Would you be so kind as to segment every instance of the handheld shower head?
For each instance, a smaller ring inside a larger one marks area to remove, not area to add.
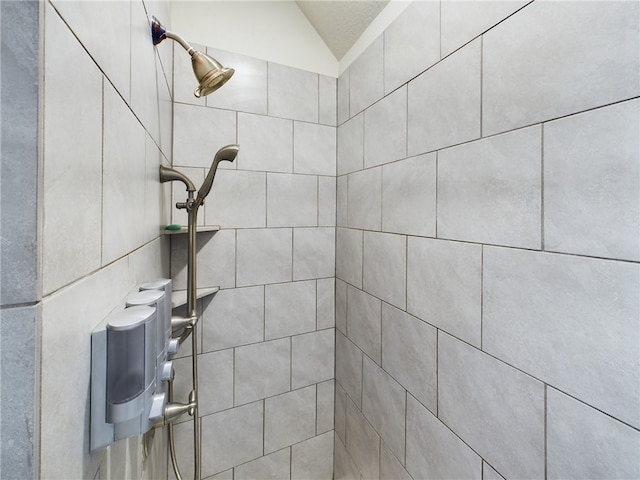
[[[225,68],[214,58],[202,52],[196,50],[190,45],[180,36],[173,32],[167,30],[159,21],[155,16],[152,16],[151,32],[153,44],[157,45],[165,39],[169,38],[176,41],[190,54],[194,73],[199,84],[194,91],[194,96],[198,98],[205,96],[215,91],[227,82],[235,72],[233,68]]]
[[[218,166],[220,161],[226,161],[233,162],[235,159],[239,150],[239,145],[233,144],[222,147],[216,154],[210,169],[204,181],[197,194],[195,204],[197,206],[201,205],[205,198],[209,193],[211,189]]]

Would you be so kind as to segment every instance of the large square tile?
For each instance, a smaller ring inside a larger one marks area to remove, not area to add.
[[[289,449],[285,448],[276,452],[269,454],[247,463],[238,466],[234,468],[232,478],[234,480],[254,480],[258,478],[266,480],[286,480],[290,478],[290,462],[291,454]]]
[[[0,401],[4,407],[0,419],[4,440],[0,448],[0,464],[3,470],[3,475],[13,478],[22,478],[33,475],[34,467],[32,461],[35,450],[34,426],[37,418],[35,401],[38,369],[36,365],[37,351],[37,324],[40,311],[38,307],[19,307],[15,308],[3,308],[0,312],[0,335],[3,345],[0,355],[2,366],[2,388],[0,392]],[[15,415],[18,410],[21,415]]]
[[[349,339],[353,342],[365,353],[379,365],[381,364],[381,301],[377,298],[370,295],[363,291],[349,285],[347,291],[347,330]]]
[[[336,78],[324,75],[319,75],[319,123],[325,125],[333,126],[335,127],[337,123],[337,80]]]
[[[234,230],[223,230],[213,233],[199,233],[196,242],[197,266],[196,271],[198,288],[212,287],[231,288],[235,286],[236,272],[236,236]],[[186,289],[187,281],[187,245],[188,239],[186,234],[173,235],[171,247],[171,273],[174,289]]]
[[[291,281],[292,277],[292,229],[250,229],[237,231],[237,286],[243,286]]]
[[[234,393],[235,405],[241,405],[285,392],[290,389],[290,339],[287,338],[235,348],[234,387]]]
[[[316,308],[317,328],[318,330],[335,327],[335,289],[335,278],[325,278],[316,280],[317,303]]]
[[[298,228],[294,229],[293,249],[293,276],[294,280],[298,280],[327,277],[331,277],[335,276],[335,228],[329,227],[323,228]]]
[[[541,172],[541,127],[535,126],[463,145],[438,152],[437,233],[439,238],[445,238],[534,249],[541,249],[541,191],[542,187]]]
[[[349,94],[350,113],[352,116],[368,107],[384,96],[384,79],[383,75],[384,53],[383,48],[384,40],[381,34],[349,67],[350,73],[350,85]]]
[[[432,412],[436,412],[437,396],[437,329],[395,308],[383,303],[382,314],[382,368],[424,405],[428,407]]]
[[[438,332],[438,418],[484,459],[504,474],[506,478],[540,478],[544,476],[545,458],[544,384],[524,373],[444,333]]]
[[[77,279],[98,268],[101,264],[102,234],[101,230],[102,166],[102,74],[50,5],[45,11],[45,33],[47,40],[47,60],[44,70],[44,95],[47,105],[44,115],[44,150],[43,199],[44,211],[42,241],[43,254],[42,263],[43,294],[47,294]],[[3,195],[8,191],[6,167],[3,161]],[[72,69],[77,82],[69,82],[68,73]],[[8,251],[3,242],[3,253]],[[75,98],[74,102],[69,103],[68,98]],[[3,299],[7,289],[3,286]],[[76,208],[79,203],[83,205],[82,209]]]
[[[129,2],[113,2],[105,1],[83,2],[75,2],[55,1],[55,8],[77,40],[93,59],[125,101],[130,102],[131,58],[131,6]],[[102,35],[97,34],[96,25],[110,25],[110,42],[105,42]],[[47,56],[51,50],[47,47]]]
[[[221,412],[202,418],[202,450],[209,453],[202,456],[202,476],[205,477],[228,469],[234,466],[257,458],[263,455],[263,402],[256,402],[251,404]]]
[[[268,112],[270,116],[280,117],[311,122],[318,122],[319,116],[319,83],[318,74],[270,62],[268,68]]]
[[[232,78],[225,84],[221,90],[206,97],[206,106],[242,112],[267,115],[267,61],[235,53],[214,49],[207,46],[207,54],[213,57],[226,67],[234,68],[235,72]]]
[[[328,432],[292,446],[291,457],[291,476],[292,480],[333,480],[333,460],[334,438],[333,432]]]
[[[270,173],[267,176],[267,227],[290,227],[317,226],[318,216],[318,190],[317,177],[308,175],[284,174]]]
[[[635,2],[607,2],[602,4],[589,2],[535,2],[485,34],[483,38],[483,134],[487,135],[501,132],[551,119],[640,95],[640,51],[638,31],[639,5]]]
[[[333,435],[334,428],[335,400],[335,379],[331,379],[317,384],[317,401],[316,424],[316,433],[319,435],[328,432]],[[335,359],[335,354],[333,344],[331,356]],[[334,362],[330,362],[333,367]],[[333,377],[333,368],[332,369],[332,375]]]
[[[316,327],[316,281],[302,281],[301,282],[283,283],[265,286],[265,336],[267,340],[313,331]]]
[[[105,265],[134,250],[144,242],[145,196],[144,188],[139,188],[146,180],[146,160],[145,156],[146,140],[145,131],[131,111],[114,89],[106,82],[104,89],[104,136],[102,171],[102,265]]]
[[[381,203],[382,199],[381,188],[381,183],[382,169],[378,167],[351,173],[348,177],[347,210],[347,225],[352,228],[356,228],[370,230],[380,230],[381,226]]]
[[[357,230],[338,228],[336,239],[336,277],[359,288],[362,288],[363,243],[363,232]]]
[[[544,127],[544,233],[545,249],[555,251],[636,261],[640,260],[640,150],[638,139],[640,128],[640,103],[637,99],[547,123]]]
[[[364,416],[351,400],[347,400],[346,427],[346,435],[347,441],[346,445],[347,451],[364,478],[379,478],[379,451],[380,437]]]
[[[407,457],[406,468],[415,478],[464,479],[475,479],[480,480],[482,476],[482,459],[453,432],[426,408],[409,395],[407,399]]]
[[[548,478],[558,479],[571,478],[636,478],[640,476],[640,432],[552,388],[547,388],[547,466]]]
[[[406,157],[407,147],[407,88],[403,87],[390,94],[366,110],[364,114],[364,166],[369,167],[384,164]]]
[[[441,45],[442,57],[446,56],[492,27],[520,8],[527,4],[528,0],[521,0],[495,1],[487,0],[480,2],[475,1],[445,0],[441,2],[440,20],[441,24]]]
[[[43,91],[42,71],[38,68],[40,25],[48,23],[40,15],[40,3],[4,2],[0,7],[3,16],[2,27],[2,89],[0,102],[3,113],[0,134],[3,140],[1,148],[0,185],[2,215],[0,219],[2,262],[0,274],[0,296],[3,304],[27,304],[39,299],[39,232],[41,228],[36,200],[42,181],[42,170],[39,166],[39,146],[38,137],[42,135],[39,126],[39,91]],[[44,71],[45,76],[50,78],[53,70],[58,70],[58,75],[64,76],[62,53],[54,61],[54,67]],[[96,105],[99,101],[101,91],[90,93]],[[97,87],[102,85],[97,70],[93,69]],[[63,102],[63,98],[57,100],[56,111]],[[19,468],[9,475],[18,476]],[[71,41],[72,35],[60,35]],[[100,129],[100,125],[94,125],[94,133]],[[56,28],[58,33],[65,33],[63,28]],[[45,25],[49,33],[52,27]],[[76,54],[80,50],[76,45]],[[83,77],[82,67],[79,73]],[[59,143],[64,145],[64,138]]]
[[[262,341],[264,333],[264,286],[228,289],[219,291],[205,306],[202,316],[202,330],[203,352],[213,351]]]
[[[201,167],[209,169],[212,164],[216,152],[223,146],[236,143],[236,113],[232,111],[210,108],[202,106],[174,103],[173,133],[173,166]],[[235,168],[237,160],[232,165],[225,161],[220,164],[220,168]],[[244,151],[241,144],[240,152]]]
[[[427,154],[384,165],[382,169],[382,230],[386,232],[435,237],[436,231],[436,154]]]
[[[462,49],[454,55],[445,59],[410,82],[408,89],[408,155],[417,155],[479,138],[481,134],[481,42],[476,40]]]
[[[336,150],[337,136],[335,127],[301,122],[294,122],[294,166],[293,171],[297,173],[321,175],[336,175]]]
[[[341,333],[336,331],[335,375],[338,382],[355,404],[361,406],[362,386],[362,351]]]
[[[290,120],[242,113],[238,113],[238,129],[237,142],[240,146],[239,154],[235,162],[238,168],[249,170],[279,172],[293,172],[293,122]]]
[[[307,333],[303,335],[297,335],[291,338],[291,388],[299,388],[328,380],[334,377],[335,349],[335,331],[330,327],[329,329],[316,332]]]
[[[350,119],[349,98],[349,79],[350,73],[348,68],[339,77],[337,81],[337,124],[339,125]]]
[[[337,174],[341,175],[362,169],[364,164],[364,114],[359,114],[337,128]]]
[[[337,200],[337,181],[335,176],[320,176],[318,179],[318,226],[336,226]]]
[[[406,390],[387,373],[365,356],[363,363],[363,389],[362,412],[384,441],[398,458],[405,458],[405,429],[406,407]]]
[[[363,274],[363,289],[383,300],[401,308],[406,306],[406,265],[407,259],[406,254],[407,236],[370,232],[364,232]]]
[[[384,33],[384,83],[385,93],[389,93],[419,74],[440,60],[440,1],[420,1],[411,3],[387,28]]]
[[[420,238],[408,237],[407,311],[427,322],[477,347],[481,346],[482,306],[482,249],[480,245]]]
[[[484,251],[483,304],[483,349],[489,353],[557,388],[635,427],[640,427],[640,323],[640,266],[636,264],[572,256],[486,247]]]
[[[316,386],[311,386],[273,397],[265,400],[265,408],[264,443],[265,453],[269,453],[310,438],[315,435],[316,400]]]
[[[257,172],[219,169],[216,174],[212,189],[204,204],[204,224],[209,225],[220,225],[226,228],[254,228],[266,226],[267,180],[265,172]]]

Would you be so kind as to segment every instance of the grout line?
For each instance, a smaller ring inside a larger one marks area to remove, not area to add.
[[[405,409],[404,428],[405,432],[404,439],[404,456],[402,465],[406,469],[407,446],[407,437],[408,415],[408,390],[405,389]]]
[[[360,410],[361,412],[363,407],[364,387],[364,359],[366,354],[362,351],[360,350],[358,346],[354,343],[354,344],[361,352],[361,382],[360,403]],[[357,404],[356,407],[357,409]]]
[[[315,406],[314,404],[315,410],[315,427],[314,432],[315,430],[315,436],[319,435],[318,434],[318,384],[314,384],[315,390]]]
[[[316,226],[320,228],[320,176],[316,176]]]
[[[440,333],[440,329],[436,327],[436,350],[435,354],[436,380],[435,378],[436,384],[436,389],[435,410],[435,416],[439,419],[439,353]]]
[[[540,184],[540,201],[541,223],[541,251],[545,251],[545,225],[544,202],[544,181],[545,177],[544,172],[544,128],[545,124],[543,122],[541,125],[541,133],[540,156],[541,161]]]
[[[409,155],[409,86],[407,82],[405,92],[405,101],[406,99],[405,106],[406,104],[405,113],[405,148],[404,155],[407,159]]]
[[[269,67],[271,62],[267,61],[266,64],[266,71],[267,69],[266,76],[266,104],[267,102],[266,109],[266,115],[264,116],[270,116],[269,99],[269,71]]]
[[[266,285],[262,285],[263,293],[263,300],[262,319],[262,342],[266,342]]]
[[[480,350],[483,351],[483,333],[484,303],[484,245],[481,245],[480,260],[481,265],[480,266]]]
[[[102,119],[101,152],[101,196],[100,200],[101,204],[101,213],[100,236],[100,268],[104,268],[104,219],[104,192],[105,188],[104,181],[105,171],[104,160],[105,152],[104,152],[106,124],[105,119],[105,89],[104,84],[105,78],[103,74],[101,81],[101,95]]]
[[[361,233],[362,254],[361,257],[361,279],[360,277],[361,283],[361,287],[364,291],[364,267],[365,263],[364,258],[365,253],[364,236],[364,230],[362,230]]]
[[[263,399],[261,403],[262,403],[262,407],[263,413],[262,415],[263,419],[263,436],[262,449],[262,453],[263,457],[265,455],[266,447],[266,399]],[[234,469],[234,475],[235,473],[235,467]]]
[[[434,223],[435,233],[434,231],[435,238],[438,238],[437,228],[438,226],[438,178],[439,154],[437,150],[435,153],[435,211],[435,218]]]
[[[480,138],[484,137],[483,136],[483,73],[484,75],[483,68],[483,64],[484,42],[484,35],[481,35],[480,38],[480,113]]]
[[[384,169],[382,164],[380,167],[379,165],[380,171],[380,226],[380,231],[383,232],[384,230],[383,220],[384,200]]]
[[[237,280],[238,274],[238,228],[234,229],[234,244],[235,242],[234,249],[234,260],[235,266],[234,271],[235,269],[234,276],[234,288],[238,288],[238,278]]]
[[[232,373],[233,371],[232,380],[232,401],[233,409],[236,405],[236,371],[236,348],[232,348]]]
[[[382,337],[383,333],[382,320],[382,302],[380,302],[380,317],[379,322],[380,342],[380,368],[383,368],[383,354]]]
[[[320,124],[320,112],[321,106],[320,108],[321,103],[320,86],[320,74],[317,74],[317,83],[318,87],[317,92],[317,103],[318,111],[317,120],[317,124]]]
[[[409,254],[409,236],[405,234],[405,281],[404,310],[407,311],[408,309],[408,291],[409,287],[408,276],[409,264],[408,260]]]
[[[442,1],[439,1],[439,19],[438,17],[439,23],[439,33],[438,37],[439,45],[439,61],[441,61],[443,56],[442,53]],[[438,63],[440,62],[435,62]]]
[[[291,246],[292,244],[291,253],[291,282],[295,281],[294,280],[294,232],[295,228],[291,227]]]
[[[544,388],[544,479],[546,480],[548,477],[548,449],[547,445],[548,439],[548,391],[547,389],[548,387],[545,383]]]

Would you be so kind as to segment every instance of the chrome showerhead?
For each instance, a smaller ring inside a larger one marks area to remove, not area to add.
[[[233,144],[221,148],[216,154],[206,178],[199,190],[196,199],[196,205],[199,206],[204,200],[211,190],[215,175],[220,161],[226,161],[233,162],[235,159],[239,150],[239,145]]]
[[[227,82],[234,73],[234,69],[224,67],[214,58],[202,52],[196,50],[190,45],[180,36],[166,29],[155,16],[152,16],[151,33],[154,45],[161,43],[166,37],[176,41],[190,54],[194,73],[199,84],[194,91],[194,95],[198,98],[205,96],[215,91]]]

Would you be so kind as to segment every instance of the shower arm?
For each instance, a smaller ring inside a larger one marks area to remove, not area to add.
[[[177,41],[187,52],[191,57],[197,51],[183,38],[179,35],[173,32],[167,30],[163,33],[165,37]]]

